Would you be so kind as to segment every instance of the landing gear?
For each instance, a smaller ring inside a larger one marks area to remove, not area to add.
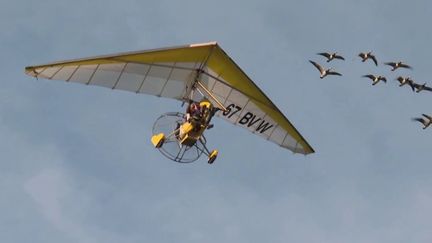
[[[154,148],[161,148],[165,140],[165,137],[163,133],[159,133],[159,134],[152,136],[151,140],[152,144],[156,147]]]
[[[181,139],[180,128],[184,121],[184,114],[176,112],[170,112],[162,115],[155,121],[153,128],[153,136],[151,137],[151,141],[154,147],[158,149],[164,156],[173,161],[180,163],[190,163],[196,161],[205,151],[204,147],[206,143],[206,139],[203,135],[200,140],[194,144],[190,144],[190,146],[181,144]],[[161,134],[163,134],[163,140]]]
[[[184,121],[184,114],[174,112],[176,113],[167,113],[160,116],[155,122],[153,129],[153,136],[151,137],[151,141],[154,147],[158,149],[163,155],[172,160],[179,163],[190,163],[196,161],[204,153],[208,158],[208,163],[211,164],[216,160],[218,154],[217,150],[209,151],[206,145],[206,139],[201,130],[206,130],[202,126],[199,131],[194,131],[194,126],[192,123]]]
[[[217,150],[213,150],[209,155],[208,159],[208,163],[211,164],[216,160],[218,153],[218,151]]]
[[[213,164],[213,163],[216,159],[218,154],[218,150],[213,150],[210,152],[206,146],[203,147],[204,151],[203,151],[208,157],[208,164]]]

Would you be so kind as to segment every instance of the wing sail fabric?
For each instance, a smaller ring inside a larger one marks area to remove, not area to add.
[[[177,99],[181,100],[186,93],[185,87],[189,84],[193,82],[196,72],[195,70],[197,63],[183,63],[181,67],[174,64],[165,65],[151,64],[141,64],[125,62],[123,63],[78,65],[56,66],[44,68],[36,68],[28,74],[41,78],[65,81],[105,87],[113,89],[118,89],[138,93],[142,93],[159,96]]]
[[[296,153],[305,153],[305,149],[301,143],[293,138],[288,129],[283,127],[284,123],[278,123],[274,117],[274,115],[278,113],[262,104],[258,101],[251,98],[231,86],[225,81],[218,78],[217,79],[212,75],[205,74],[203,79],[206,86],[224,105],[228,109],[225,111],[218,111],[217,116],[235,125],[245,128],[252,133],[262,137],[267,140],[271,141]],[[284,120],[283,115],[275,115],[280,119]],[[260,108],[260,106],[267,108],[267,109]]]
[[[292,151],[296,153],[308,154],[314,152],[312,148],[288,120],[271,101],[216,43],[208,43],[154,50],[135,52],[58,62],[42,65],[26,67],[25,71],[28,75],[39,78],[58,80],[97,86],[182,100],[188,97],[191,88],[195,81],[199,80],[228,110],[216,113],[219,117]]]

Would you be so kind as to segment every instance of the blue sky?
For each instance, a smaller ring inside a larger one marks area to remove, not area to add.
[[[5,0],[0,10],[0,61],[2,73],[0,96],[0,196],[0,236],[4,242],[330,242],[431,242],[432,195],[431,130],[422,130],[420,124],[409,121],[411,117],[430,112],[431,93],[414,94],[407,87],[399,88],[393,79],[399,75],[409,75],[420,82],[432,82],[429,71],[432,36],[430,26],[432,5],[430,1],[239,1],[82,1],[45,0],[41,1]],[[317,152],[309,156],[296,155],[220,120],[215,120],[215,128],[208,132],[209,147],[219,149],[220,155],[214,165],[208,166],[204,159],[190,165],[182,165],[167,161],[149,142],[153,122],[162,112],[183,110],[176,101],[100,88],[47,80],[35,80],[23,74],[24,66],[73,58],[210,41],[216,40],[286,115]],[[344,76],[320,80],[318,73],[308,60],[325,61],[314,53],[335,50],[345,56],[346,61],[330,63]],[[412,65],[415,70],[391,72],[381,62],[403,60]],[[375,86],[360,76],[370,72],[387,76],[390,81]],[[381,64],[361,63],[357,53],[373,50]]]

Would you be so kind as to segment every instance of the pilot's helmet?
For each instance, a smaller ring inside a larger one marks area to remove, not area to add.
[[[210,101],[206,99],[202,99],[200,102],[200,106],[203,108],[207,109],[211,109],[212,105]]]

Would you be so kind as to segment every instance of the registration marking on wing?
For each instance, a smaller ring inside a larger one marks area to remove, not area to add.
[[[256,132],[263,133],[275,126],[263,118],[259,117],[255,114],[249,111],[246,111],[237,121],[236,123],[240,125],[244,126],[248,128],[255,126],[254,132],[255,131]],[[235,104],[230,104],[226,107],[226,111],[223,111],[222,114],[225,117],[230,118],[237,113],[241,112],[243,108]]]

